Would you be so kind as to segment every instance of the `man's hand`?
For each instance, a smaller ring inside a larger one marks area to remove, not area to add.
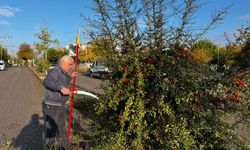
[[[72,78],[76,76],[77,76],[77,72],[75,71],[71,74]]]
[[[62,87],[61,92],[63,95],[69,95],[71,93],[69,89],[64,87]]]

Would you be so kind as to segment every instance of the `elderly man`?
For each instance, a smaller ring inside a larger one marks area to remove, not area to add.
[[[59,66],[53,68],[49,70],[48,74],[45,79],[44,78],[43,84],[45,88],[45,91],[43,103],[43,110],[46,128],[45,137],[44,136],[45,147],[48,149],[60,148],[63,149],[72,149],[72,146],[66,135],[65,121],[66,117],[66,111],[64,106],[65,102],[69,100],[70,89],[71,81],[72,77],[76,76],[76,72],[73,72],[73,70],[74,60],[69,56],[64,56],[60,59]],[[54,143],[57,142],[57,144]],[[57,147],[54,146],[56,145]]]

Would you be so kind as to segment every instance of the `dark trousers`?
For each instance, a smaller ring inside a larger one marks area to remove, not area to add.
[[[60,146],[66,149],[71,149],[71,144],[69,140],[67,138],[67,134],[65,126],[66,116],[66,111],[64,107],[65,106],[55,106],[44,104],[43,105],[43,110],[45,122],[46,129],[45,133],[44,138],[45,147],[50,148],[56,147]]]

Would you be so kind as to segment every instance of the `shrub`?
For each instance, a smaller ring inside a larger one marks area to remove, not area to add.
[[[115,62],[116,66],[113,77],[109,85],[101,99],[97,104],[99,113],[107,117],[103,123],[104,126],[109,128],[108,132],[114,133],[112,137],[106,139],[113,149],[118,149],[122,148],[133,149],[221,149],[245,147],[234,134],[233,129],[221,117],[232,108],[228,107],[235,104],[234,100],[228,101],[226,97],[221,97],[218,93],[227,94],[228,90],[221,90],[221,85],[218,80],[213,78],[213,72],[208,66],[196,62],[193,57],[181,49],[177,51],[173,56],[166,53],[158,54],[131,54],[122,56]]]
[[[211,55],[209,55],[209,53],[203,49],[196,49],[192,52],[194,56],[199,62],[206,63],[208,63],[213,59]]]
[[[242,49],[241,53],[239,54],[238,61],[239,64],[244,67],[250,67],[250,40],[248,40]]]

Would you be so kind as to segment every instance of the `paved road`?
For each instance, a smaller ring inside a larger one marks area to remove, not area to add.
[[[89,77],[86,73],[78,73],[77,80],[76,82],[77,86],[78,86],[89,92],[96,94],[97,93],[101,93],[101,89],[100,88],[101,84],[101,80],[94,78]]]
[[[26,149],[37,150],[42,149],[42,132],[44,127],[42,117],[42,112],[41,105],[43,93],[43,88],[41,84],[34,74],[28,68],[24,67],[12,67],[5,71],[0,71],[0,150],[3,144],[10,139],[14,138],[14,143],[12,149]]]

